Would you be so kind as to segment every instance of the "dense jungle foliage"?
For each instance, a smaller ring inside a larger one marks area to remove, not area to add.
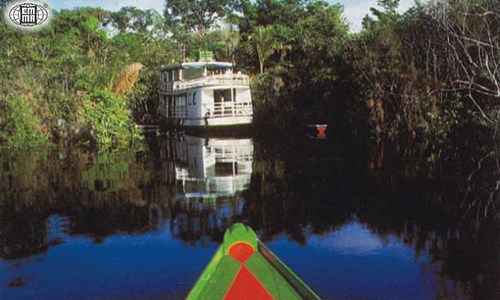
[[[35,33],[17,32],[4,23],[0,24],[0,69],[2,81],[0,88],[0,143],[12,147],[35,146],[60,141],[97,144],[106,147],[127,144],[137,133],[133,124],[146,116],[156,116],[158,66],[177,62],[197,60],[198,50],[213,51],[217,60],[232,61],[243,71],[251,74],[256,124],[283,129],[310,122],[330,124],[338,130],[366,140],[425,141],[442,144],[452,135],[466,128],[497,134],[500,111],[500,6],[497,0],[434,0],[425,4],[419,3],[403,14],[396,12],[400,0],[379,0],[380,9],[372,8],[371,13],[364,18],[362,32],[351,33],[341,5],[314,0],[226,0],[210,1],[166,0],[164,14],[151,10],[143,11],[133,7],[125,7],[115,12],[94,8],[54,11],[50,25]]]

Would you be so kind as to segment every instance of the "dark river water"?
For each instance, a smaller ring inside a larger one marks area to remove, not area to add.
[[[0,157],[0,299],[181,299],[185,297],[215,252],[227,228],[238,221],[250,225],[264,243],[324,299],[500,299],[500,265],[499,168],[496,153],[483,148],[450,156],[445,161],[429,159],[429,155],[404,160],[393,147],[381,145],[368,150],[361,150],[334,139],[318,140],[300,136],[295,138],[235,137],[170,137],[152,134],[132,150],[99,153],[80,149],[50,149],[46,151],[19,152],[9,151]]]

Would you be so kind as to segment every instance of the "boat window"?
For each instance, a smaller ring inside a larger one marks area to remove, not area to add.
[[[236,163],[234,162],[216,162],[215,165],[215,175],[218,176],[232,176],[238,174],[238,167]]]
[[[229,102],[232,100],[231,89],[216,89],[218,90],[214,90],[214,102]]]
[[[183,72],[183,79],[188,80],[199,78],[203,77],[203,73],[204,69],[202,68],[193,68],[189,69],[185,69]]]
[[[193,105],[196,105],[196,92],[194,92],[192,96],[192,101]]]

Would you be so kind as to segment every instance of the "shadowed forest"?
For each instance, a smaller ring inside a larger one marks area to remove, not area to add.
[[[330,124],[336,131],[363,143],[385,140],[438,152],[453,137],[497,136],[500,110],[500,7],[496,0],[441,0],[417,3],[405,13],[397,13],[398,0],[380,0],[363,21],[363,29],[358,33],[351,33],[341,5],[309,0],[244,0],[198,1],[175,0],[166,2],[163,12],[126,7],[114,12],[93,8],[54,11],[50,25],[35,33],[20,33],[1,23],[0,67],[2,80],[0,87],[0,144],[10,148],[34,147],[62,142],[75,144],[94,145],[104,148],[123,146],[140,137],[133,124],[141,122],[145,115],[155,117],[158,98],[158,68],[163,65],[196,60],[200,50],[212,51],[217,60],[234,62],[239,69],[251,75],[256,125],[277,130],[288,130],[310,121]]]

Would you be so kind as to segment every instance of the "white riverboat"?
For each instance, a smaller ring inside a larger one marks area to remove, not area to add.
[[[253,115],[252,102],[248,75],[233,72],[233,64],[225,62],[208,61],[210,62],[193,62],[161,67],[160,72],[160,98],[158,110],[161,118],[167,121],[168,126],[185,127],[221,127],[237,125],[247,125],[252,123]]]

